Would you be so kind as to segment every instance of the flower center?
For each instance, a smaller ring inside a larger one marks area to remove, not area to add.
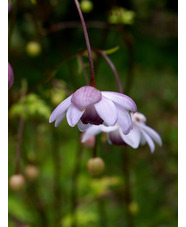
[[[102,118],[100,118],[95,109],[94,105],[90,105],[92,106],[87,107],[86,111],[84,113],[81,118],[81,120],[84,124],[88,124],[88,123],[96,125],[102,124],[103,122]]]
[[[142,114],[138,112],[137,112],[133,114],[132,117],[133,121],[135,121],[145,123],[146,121],[146,117]]]
[[[95,88],[91,86],[85,86],[80,88],[72,95],[72,97],[71,102],[75,105],[81,110],[83,110],[87,108],[87,107],[97,103],[101,100],[102,96],[101,92]]]

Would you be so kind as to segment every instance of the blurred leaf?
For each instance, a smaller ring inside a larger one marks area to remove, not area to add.
[[[21,200],[17,197],[18,198],[11,196],[9,196],[9,200],[8,204],[9,208],[9,213],[14,217],[23,222],[32,222],[34,220],[34,216],[33,215],[30,211]]]
[[[51,111],[49,107],[46,104],[38,95],[34,94],[30,94],[26,96],[21,98],[18,103],[13,104],[10,110],[10,117],[19,116],[26,118],[34,116],[39,116],[48,119],[51,113]]]

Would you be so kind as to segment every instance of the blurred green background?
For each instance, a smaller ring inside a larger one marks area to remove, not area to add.
[[[135,150],[126,146],[118,147],[108,144],[104,135],[98,135],[98,156],[105,161],[105,169],[100,176],[94,177],[89,174],[86,167],[88,161],[92,156],[92,148],[88,148],[80,144],[80,134],[77,127],[71,128],[64,119],[58,128],[48,122],[49,117],[54,108],[70,94],[80,87],[86,84],[81,63],[76,54],[86,48],[83,32],[78,14],[73,0],[12,0],[12,7],[9,13],[9,60],[14,72],[14,83],[9,92],[9,179],[18,172],[24,176],[24,184],[16,190],[14,186],[9,185],[9,226],[42,227],[52,226],[79,227],[114,227],[177,227],[177,221],[177,105],[177,63],[178,59],[177,50],[177,2],[166,0],[131,0],[125,1],[109,0],[80,2],[86,23],[92,48],[107,50],[110,58],[114,64],[120,77],[124,90],[136,103],[139,111],[147,117],[147,124],[154,129],[161,135],[163,142],[163,147],[157,146],[153,155],[147,145],[141,146]],[[93,53],[96,78],[96,87],[101,90],[118,91],[112,71],[107,63],[100,55]],[[83,57],[88,75],[89,71],[88,59],[85,52]],[[116,51],[111,50],[116,47]]]

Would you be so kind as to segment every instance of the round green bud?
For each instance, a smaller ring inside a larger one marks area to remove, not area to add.
[[[90,13],[88,12],[92,11],[93,7],[93,3],[89,0],[82,0],[80,4],[80,9],[81,7],[82,12],[86,13]]]
[[[40,43],[39,43],[35,41],[33,41],[29,42],[26,46],[26,51],[29,56],[33,57],[38,56],[41,52],[41,47]]]
[[[100,158],[98,157],[94,158],[89,159],[88,164],[87,162],[87,167],[88,171],[91,175],[96,176],[102,173],[105,167],[104,161]]]

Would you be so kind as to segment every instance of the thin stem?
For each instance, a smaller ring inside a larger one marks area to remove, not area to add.
[[[79,4],[77,0],[75,0],[75,3],[80,17],[84,33],[87,49],[89,61],[90,66],[91,80],[91,86],[95,87],[95,81],[94,68],[92,56],[90,43],[87,31],[85,22],[83,16],[83,15],[80,8]]]
[[[93,157],[96,158],[97,156],[97,137],[95,137],[95,143],[93,149]]]
[[[24,121],[23,117],[20,117],[18,131],[17,141],[16,156],[16,163],[15,172],[16,174],[20,173],[20,166],[21,150],[22,135],[23,133]]]
[[[97,49],[94,50],[96,51],[102,55],[105,59],[109,65],[113,72],[117,83],[118,89],[120,93],[123,93],[123,91],[120,80],[119,76],[116,69],[114,65],[110,59],[105,53],[104,51]]]

